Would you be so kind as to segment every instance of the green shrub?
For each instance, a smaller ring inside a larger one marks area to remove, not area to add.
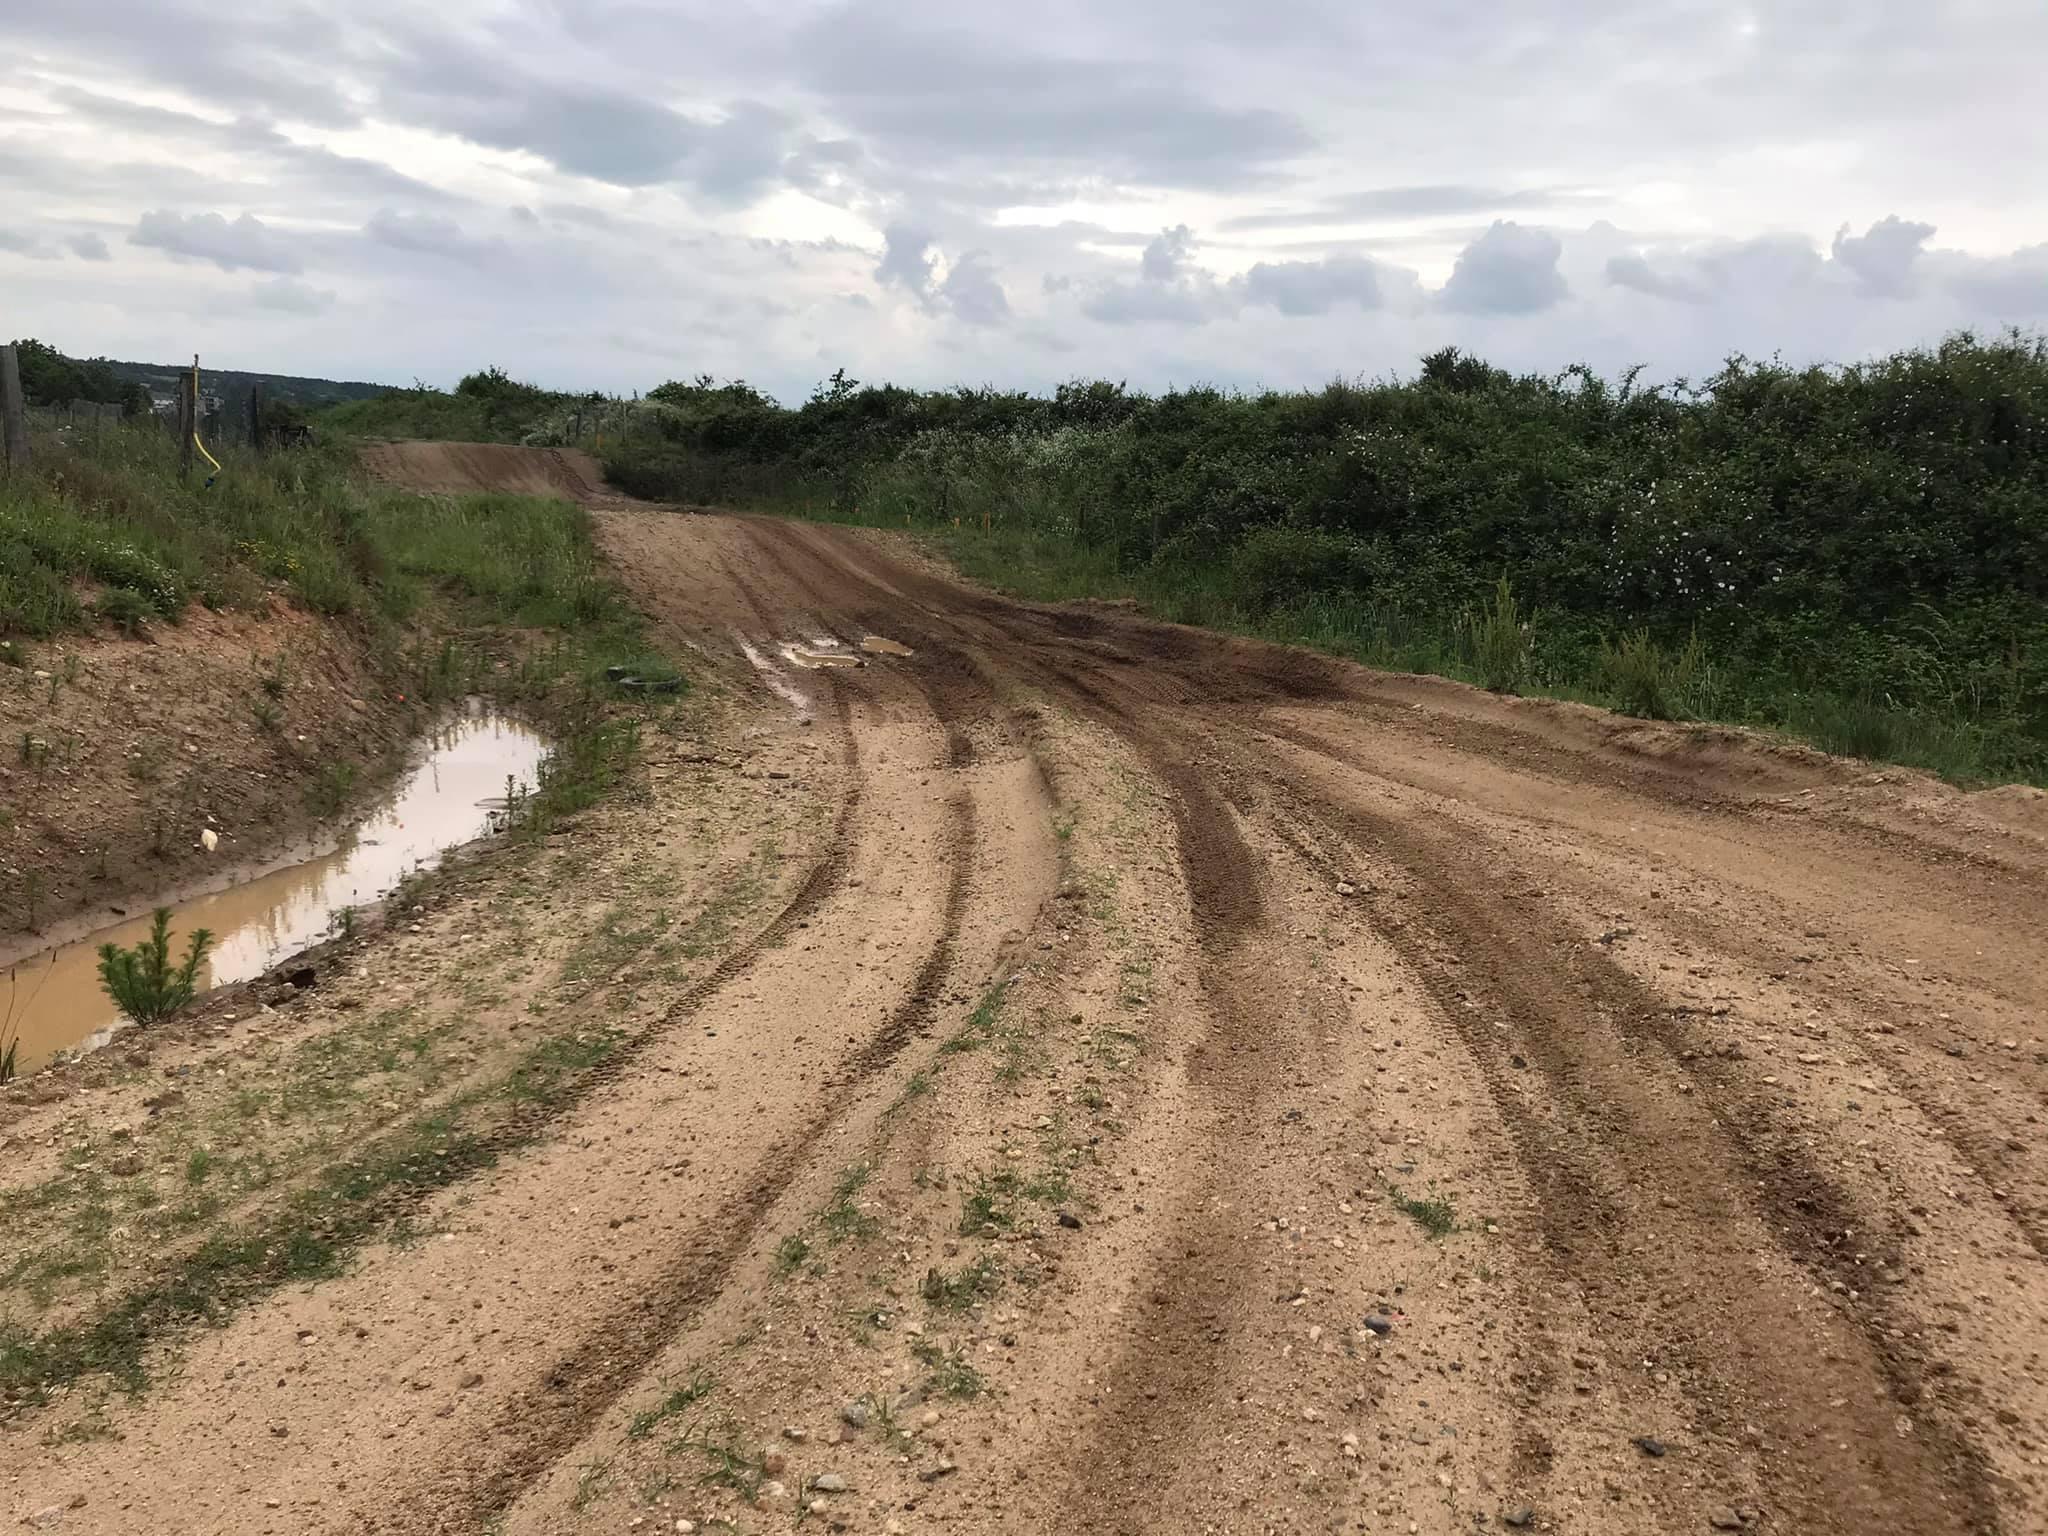
[[[1358,584],[1359,568],[1356,542],[1348,537],[1312,529],[1273,526],[1254,528],[1231,555],[1231,572],[1236,593],[1249,605],[1263,610],[1312,595],[1352,588]]]
[[[111,587],[102,593],[95,605],[95,612],[102,621],[110,623],[130,636],[140,635],[145,629],[148,620],[156,616],[158,610],[143,594],[125,587]]]
[[[212,934],[204,927],[191,931],[183,961],[173,966],[170,956],[170,908],[161,906],[153,912],[151,934],[130,950],[108,943],[99,947],[99,972],[104,990],[120,1011],[138,1025],[147,1025],[173,1015],[189,1004],[194,996],[198,971],[212,942]]]
[[[1497,582],[1491,607],[1468,609],[1459,626],[1468,662],[1485,688],[1496,693],[1516,693],[1527,679],[1532,652],[1531,625],[1516,599],[1509,579],[1505,575]]]
[[[1701,681],[1706,667],[1700,642],[1695,633],[1681,650],[1668,650],[1655,641],[1645,628],[1624,633],[1618,642],[1602,644],[1601,672],[1616,709],[1624,713],[1652,720],[1686,719],[1694,691]]]

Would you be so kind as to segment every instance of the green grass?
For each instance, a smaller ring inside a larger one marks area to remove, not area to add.
[[[627,1439],[644,1439],[663,1423],[675,1417],[709,1396],[715,1387],[715,1379],[707,1373],[699,1372],[681,1386],[672,1389],[653,1407],[636,1413],[629,1422],[626,1431]]]
[[[30,473],[0,481],[0,636],[34,638],[111,623],[176,622],[193,601],[213,608],[262,612],[274,592],[315,613],[354,617],[379,628],[395,647],[399,630],[431,602],[443,605],[456,620],[571,633],[594,655],[609,640],[609,659],[639,654],[637,627],[599,565],[586,513],[567,501],[502,495],[427,497],[373,484],[359,472],[345,444],[258,456],[229,452],[212,488],[178,474],[174,446],[162,431],[138,426],[72,439],[38,439]]]
[[[928,1270],[919,1292],[926,1301],[943,1310],[960,1311],[978,1302],[987,1300],[1001,1291],[1003,1279],[1001,1266],[992,1255],[986,1255],[974,1263],[952,1273],[935,1268]]]
[[[929,1339],[918,1339],[913,1343],[912,1354],[930,1370],[930,1385],[947,1396],[960,1399],[973,1399],[983,1394],[987,1388],[986,1378],[967,1359],[959,1348],[948,1349]]]
[[[1399,1188],[1390,1188],[1390,1197],[1396,1208],[1416,1222],[1433,1240],[1441,1240],[1455,1232],[1457,1223],[1454,1205],[1448,1197],[1434,1195],[1426,1199],[1407,1196]]]
[[[836,1183],[832,1198],[820,1216],[820,1222],[829,1238],[835,1245],[853,1239],[866,1239],[879,1231],[879,1222],[858,1207],[858,1196],[872,1177],[873,1165],[865,1162],[852,1165],[843,1170]]]
[[[92,1313],[39,1329],[12,1318],[0,1323],[0,1394],[39,1400],[83,1378],[102,1375],[133,1392],[148,1385],[150,1349],[183,1327],[224,1318],[280,1286],[331,1279],[363,1243],[391,1234],[423,1198],[464,1179],[540,1133],[551,1113],[568,1102],[587,1074],[616,1048],[617,1034],[587,1032],[542,1042],[529,1050],[500,1082],[480,1086],[361,1143],[346,1157],[325,1165],[273,1207],[222,1227]],[[105,1239],[114,1218],[101,1174],[75,1174],[78,1184],[13,1192],[10,1207],[36,1198],[65,1199],[76,1208],[67,1242],[41,1252],[41,1272],[51,1281],[89,1277],[105,1266]],[[173,1229],[192,1230],[219,1214],[218,1198],[206,1197],[173,1213]],[[0,1282],[9,1289],[26,1278],[10,1272]],[[213,1169],[210,1162],[200,1165],[205,1184]],[[279,1112],[293,1112],[288,1091]],[[314,1153],[331,1150],[316,1138]]]
[[[800,1234],[793,1233],[784,1237],[778,1244],[774,1254],[774,1264],[778,1274],[787,1275],[801,1267],[810,1256],[811,1250],[809,1242]]]

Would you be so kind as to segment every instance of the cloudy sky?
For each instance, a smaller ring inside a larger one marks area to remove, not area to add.
[[[0,8],[0,333],[43,337],[67,351],[442,384],[488,362],[560,386],[632,390],[679,375],[743,376],[793,401],[834,368],[907,383],[1046,386],[1075,375],[1257,387],[1412,372],[1419,353],[1451,342],[1511,367],[1700,374],[1729,352],[1844,360],[1974,327],[2048,327],[2048,113],[2041,104],[2048,10],[2041,0],[1099,0],[708,3],[703,0],[27,0]]]

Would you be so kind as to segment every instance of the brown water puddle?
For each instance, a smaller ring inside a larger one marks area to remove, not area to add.
[[[912,648],[892,639],[876,635],[866,635],[860,643],[860,648],[864,651],[873,654],[882,654],[900,657],[909,657],[915,654]]]
[[[508,778],[530,789],[549,744],[519,722],[480,711],[458,718],[426,740],[422,755],[387,798],[364,817],[335,850],[174,907],[173,952],[183,953],[186,933],[203,925],[216,936],[202,973],[204,986],[220,986],[254,977],[333,932],[340,909],[376,902],[416,867],[431,867],[443,852],[491,831],[505,803]],[[151,924],[147,913],[21,960],[0,978],[0,1052],[4,1052],[9,1020],[19,1035],[17,1070],[23,1074],[46,1064],[59,1051],[98,1048],[123,1023],[97,979],[98,946],[108,942],[129,947],[145,936]]]

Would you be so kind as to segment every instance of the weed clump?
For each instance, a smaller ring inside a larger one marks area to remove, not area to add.
[[[1601,674],[1613,697],[1615,707],[1624,713],[1652,720],[1687,719],[1696,687],[1703,682],[1706,669],[1702,648],[1695,633],[1683,648],[1670,650],[1656,642],[1645,628],[1626,632],[1618,642],[1602,642]]]
[[[1490,607],[1468,609],[1461,622],[1461,632],[1471,665],[1483,686],[1493,692],[1506,694],[1517,693],[1528,678],[1532,651],[1531,627],[1506,575],[1498,580]]]

